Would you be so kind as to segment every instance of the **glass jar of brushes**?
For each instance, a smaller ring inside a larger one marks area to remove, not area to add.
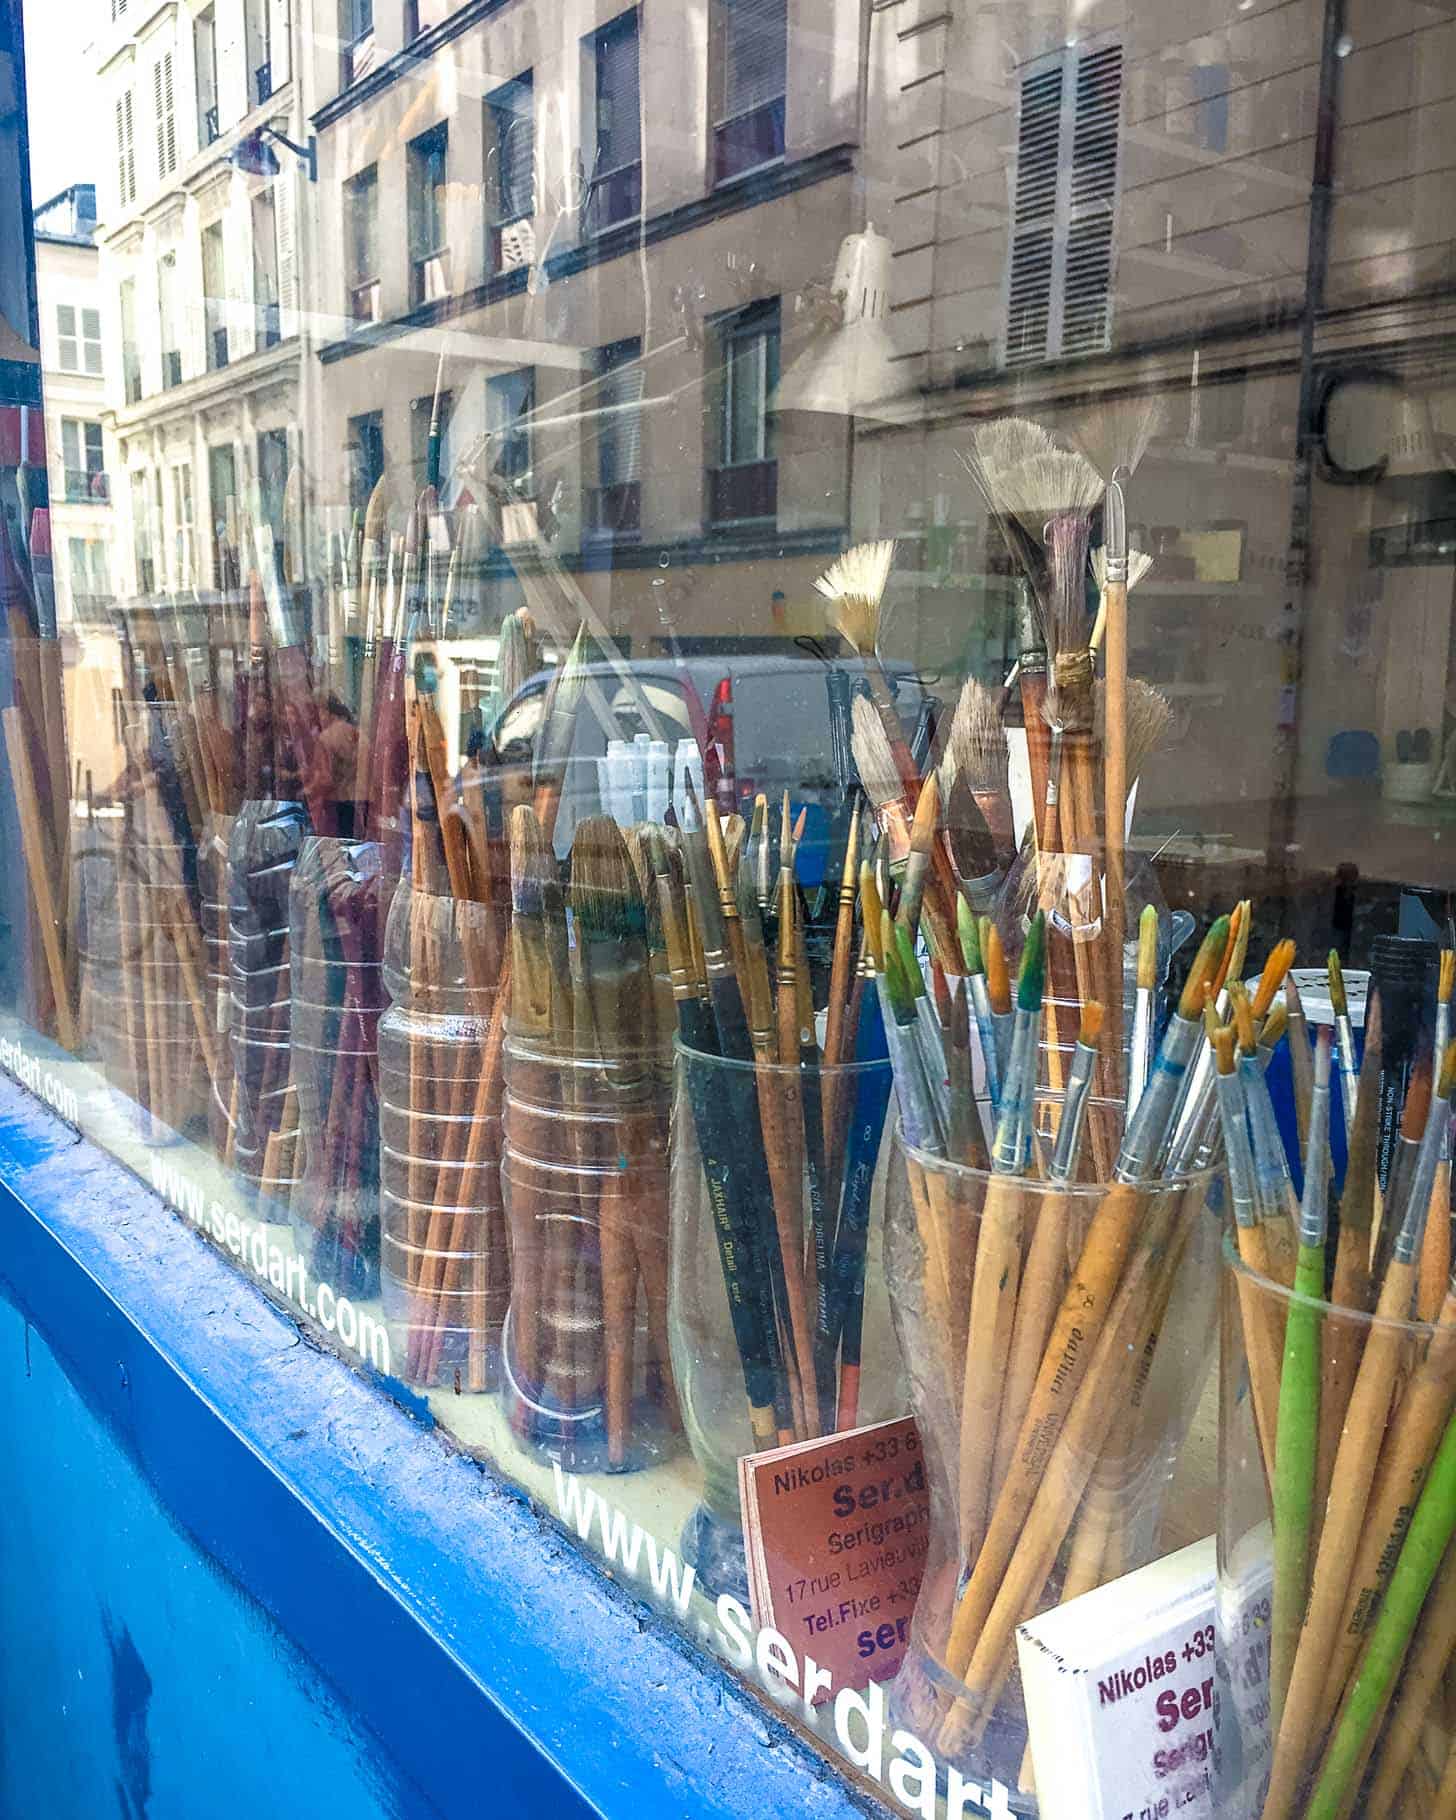
[[[903,1415],[909,1407],[881,1264],[888,1145],[881,1143],[892,1083],[887,1056],[824,1067],[730,1060],[678,1044],[673,1116],[670,1334],[687,1441],[703,1478],[701,1497],[685,1528],[681,1549],[707,1590],[748,1597],[737,1466],[744,1454]]]

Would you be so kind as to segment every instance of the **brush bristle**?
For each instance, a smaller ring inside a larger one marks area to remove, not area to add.
[[[1286,939],[1277,943],[1266,961],[1253,1001],[1253,1014],[1257,1020],[1266,1017],[1280,988],[1284,983],[1295,954],[1294,942]]]
[[[497,687],[502,700],[510,702],[531,673],[532,663],[526,627],[521,622],[525,615],[512,612],[502,621],[497,654]]]
[[[983,967],[977,919],[965,897],[957,895],[957,928],[964,964],[968,974],[977,974],[983,972]]]
[[[1235,1068],[1235,1031],[1231,1024],[1210,1029],[1210,1039],[1213,1045],[1218,1072],[1225,1076],[1233,1073]]]
[[[510,859],[512,902],[514,914],[521,917],[539,917],[544,914],[548,893],[553,888],[559,890],[559,876],[556,861],[539,820],[531,806],[522,804],[513,809],[510,826]]]
[[[1230,918],[1226,915],[1218,918],[1207,933],[1190,968],[1179,1003],[1179,1013],[1186,1019],[1194,1019],[1201,1015],[1205,987],[1212,979],[1222,959],[1227,943]]]
[[[1128,572],[1126,586],[1130,593],[1146,575],[1152,566],[1153,558],[1143,551],[1131,550],[1128,557]],[[1106,550],[1104,545],[1098,545],[1091,552],[1091,565],[1094,581],[1100,593],[1105,591],[1107,583],[1106,562]]]
[[[1008,790],[1009,764],[1007,741],[998,696],[976,678],[970,677],[964,682],[953,718],[948,743],[948,755],[954,775],[964,778],[974,792],[1003,794]]]
[[[1000,476],[1010,468],[1044,452],[1055,450],[1057,446],[1049,432],[1032,420],[1009,415],[984,424],[973,430],[973,453],[963,458],[970,469],[994,488],[998,485]]]
[[[896,941],[895,928],[887,912],[881,912],[880,951],[883,961],[883,972],[894,1015],[899,1022],[907,1021],[914,1016],[914,994],[912,984],[904,969],[903,957]]]
[[[1032,537],[1041,537],[1048,522],[1066,514],[1090,515],[1100,501],[1105,490],[1103,479],[1085,458],[1076,452],[1049,448],[1032,455],[1002,473],[999,490],[1002,509],[1012,515]]]
[[[1156,394],[1142,396],[1101,398],[1083,412],[1080,423],[1068,432],[1071,440],[1091,465],[1109,482],[1118,469],[1125,469],[1130,476],[1138,467],[1163,415],[1163,402]]]
[[[936,774],[932,771],[924,782],[917,802],[911,830],[911,851],[920,855],[930,854],[939,826],[939,790]]]
[[[1245,1054],[1253,1054],[1257,1045],[1252,1005],[1247,991],[1241,980],[1233,979],[1228,982],[1229,998],[1240,1049]]]
[[[880,607],[896,551],[893,539],[856,544],[839,557],[814,583],[815,589],[828,603],[827,616],[834,629],[862,656],[873,653],[878,635]]]
[[[1104,1022],[1104,1008],[1100,1002],[1092,1000],[1083,1004],[1077,1041],[1082,1047],[1097,1048]]]
[[[1142,911],[1139,922],[1137,972],[1136,983],[1140,990],[1151,990],[1156,982],[1156,976],[1159,924],[1158,914],[1155,906],[1148,904]]]
[[[904,978],[910,988],[912,997],[925,996],[925,982],[915,950],[914,940],[909,929],[902,922],[893,922],[891,926],[895,947]]]
[[[1129,677],[1125,697],[1126,757],[1129,786],[1139,778],[1149,757],[1166,743],[1174,718],[1174,711],[1166,696],[1142,679]]]
[[[1011,994],[1010,979],[1000,934],[995,925],[989,918],[983,918],[981,924],[981,947],[987,979],[988,993],[993,1011],[1003,1013],[1011,1010]]]
[[[1438,1089],[1438,1098],[1443,1101],[1449,1101],[1456,1092],[1456,1041],[1448,1044],[1442,1059]]]
[[[661,952],[664,948],[664,941],[659,894],[655,887],[655,873],[650,844],[651,836],[657,831],[652,823],[639,823],[625,830],[624,836],[638,890],[643,906],[647,943],[650,951]]]
[[[615,820],[608,816],[587,817],[577,825],[572,844],[570,886],[570,905],[579,933],[587,939],[628,939],[645,933],[645,911],[625,837]]]
[[[1271,1010],[1260,1032],[1260,1046],[1271,1050],[1275,1049],[1286,1033],[1288,1026],[1288,1013],[1284,1004],[1277,1004]]]
[[[1449,1003],[1456,985],[1456,950],[1444,949],[1440,953],[1438,981],[1438,1000],[1443,1003]]]
[[[1018,976],[1017,997],[1018,1009],[1025,1011],[1036,1011],[1040,1009],[1044,987],[1045,967],[1045,915],[1039,910],[1028,928]]]
[[[901,782],[888,736],[879,715],[867,697],[858,694],[852,701],[852,752],[861,783],[870,802],[879,810],[901,798]]]

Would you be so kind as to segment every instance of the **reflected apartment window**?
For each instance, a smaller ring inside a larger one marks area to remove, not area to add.
[[[275,564],[280,578],[283,572],[286,490],[289,465],[287,429],[276,428],[261,432],[257,439],[257,464],[260,514],[262,521],[272,532]]]
[[[1070,48],[1032,66],[1022,79],[1007,295],[1005,359],[1008,366],[1106,350],[1110,344],[1123,54],[1119,45],[1094,49]]]
[[[101,422],[64,418],[61,423],[64,476],[64,497],[68,503],[105,503],[110,496],[104,462],[102,426]]]
[[[110,590],[106,544],[98,540],[72,537],[68,541],[68,568],[73,616],[79,624],[104,624]]]
[[[59,305],[56,312],[57,330],[58,365],[61,371],[100,376],[103,370],[100,311],[96,309]]]
[[[236,461],[233,444],[211,445],[207,452],[208,507],[213,568],[213,584],[220,588],[231,585],[231,547],[235,531],[237,508]]]
[[[157,270],[158,315],[161,356],[161,385],[164,390],[181,385],[183,379],[182,358],[178,336],[178,317],[176,291],[176,255],[170,251],[159,260]]]
[[[164,180],[176,171],[177,160],[172,51],[166,51],[153,66],[153,96],[158,178]]]
[[[640,340],[632,337],[600,350],[597,359],[598,384],[596,389],[597,437],[597,485],[588,489],[586,500],[586,528],[589,535],[602,538],[635,538],[641,531],[641,406],[644,385]]]
[[[533,468],[530,420],[535,404],[535,373],[533,368],[523,368],[491,376],[487,380],[487,428],[491,438],[491,472],[510,484],[519,495],[528,491]]]
[[[125,403],[130,406],[140,402],[142,395],[142,379],[136,320],[136,282],[134,278],[125,278],[119,286],[119,309],[122,347],[123,389]]]
[[[202,256],[204,299],[205,351],[208,371],[220,370],[229,364],[229,341],[226,314],[226,283],[223,227],[220,221],[205,227],[202,236]]]
[[[488,96],[485,105],[486,194],[493,271],[501,272],[532,264],[534,254],[533,230],[535,171],[534,89],[532,72],[527,71]]]
[[[385,451],[382,413],[372,412],[349,419],[346,455],[349,477],[350,509],[357,512],[364,510],[385,469]]]
[[[137,592],[148,595],[155,589],[155,570],[152,541],[151,506],[151,490],[147,471],[135,468],[130,476],[133,538]]]
[[[618,18],[589,38],[591,116],[582,139],[590,151],[585,223],[589,235],[640,215],[642,204],[641,130],[638,13],[635,9]]]
[[[177,586],[183,588],[193,585],[195,576],[193,494],[191,466],[182,462],[172,469],[173,489],[174,571]]]
[[[271,46],[271,16],[272,0],[244,0],[245,46],[248,74],[250,107],[261,106],[271,98],[274,88]]]
[[[779,307],[776,298],[719,322],[717,330],[717,366],[716,455],[709,476],[709,519],[717,527],[774,520],[777,509],[777,471],[774,423],[768,404],[778,383],[780,342]]]
[[[405,40],[409,42],[434,26],[443,22],[458,0],[406,0],[405,11]]]
[[[339,29],[341,48],[341,85],[346,86],[362,77],[374,63],[373,21],[373,0],[340,0]]]
[[[281,339],[278,232],[277,208],[273,191],[269,189],[258,192],[254,197],[252,210],[255,343],[257,350],[261,351],[277,346]]]
[[[409,236],[412,280],[411,299],[415,306],[447,297],[449,252],[446,240],[446,189],[448,166],[448,127],[444,121],[409,143],[407,164]]]
[[[718,185],[783,157],[785,146],[785,107],[787,64],[786,0],[714,0],[713,15],[712,77],[715,100],[712,157],[713,182]]]
[[[205,148],[219,138],[221,129],[218,98],[217,33],[214,8],[209,7],[198,15],[194,23],[194,59],[196,78],[200,145]]]
[[[379,321],[378,184],[377,166],[371,166],[349,179],[345,186],[344,206],[349,314],[354,322]]]
[[[115,127],[118,168],[118,193],[120,205],[124,208],[135,202],[137,193],[134,122],[134,91],[128,87],[115,101]]]

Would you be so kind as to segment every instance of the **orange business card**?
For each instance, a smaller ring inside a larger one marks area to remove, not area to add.
[[[760,1628],[771,1626],[833,1675],[833,1687],[864,1688],[871,1680],[888,1681],[903,1660],[928,1544],[929,1503],[924,1461],[914,1420],[907,1417],[831,1437],[789,1445],[740,1458],[739,1473],[753,1619]]]

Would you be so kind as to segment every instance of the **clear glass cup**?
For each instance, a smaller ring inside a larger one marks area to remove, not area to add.
[[[776,1216],[776,1232],[789,1227],[800,1241],[806,1312],[813,1328],[818,1407],[811,1417],[813,1432],[828,1433],[906,1414],[908,1397],[881,1267],[888,1138],[882,1136],[892,1084],[888,1059],[814,1070],[731,1061],[678,1044],[673,1118],[670,1317],[672,1348],[688,1443],[704,1478],[700,1502],[687,1523],[681,1546],[708,1590],[748,1596],[738,1484],[739,1458],[779,1439],[756,1432],[749,1397],[766,1398],[772,1378],[760,1353],[764,1325],[742,1320],[744,1300],[766,1296],[762,1216]],[[764,1103],[810,1118],[828,1107],[843,1140],[809,1159],[808,1146],[796,1144],[801,1166],[787,1177],[788,1208],[781,1208],[765,1171],[753,1196],[746,1149],[764,1129]],[[793,1423],[793,1438],[806,1438],[803,1383],[777,1414]],[[839,1269],[829,1271],[823,1301],[812,1291],[823,1278],[820,1256],[832,1256],[835,1228],[842,1237]]]
[[[886,1274],[930,1482],[931,1538],[907,1658],[889,1694],[893,1717],[969,1778],[1004,1782],[1023,1811],[1033,1811],[1026,1725],[1015,1654],[1015,1627],[1028,1617],[1144,1564],[1156,1553],[1163,1498],[1207,1373],[1213,1339],[1218,1220],[1207,1207],[1212,1173],[1134,1188],[995,1176],[911,1149],[897,1131],[887,1211]],[[1088,1119],[1114,1122],[1118,1108],[1093,1103]],[[1043,1379],[1042,1361],[1056,1356],[1064,1368]],[[1050,1125],[1056,1105],[1042,1102],[1042,1123]],[[1123,1235],[1120,1254],[1105,1248],[1114,1233]]]
[[[384,946],[384,982],[389,1001],[378,1028],[382,1291],[393,1360],[408,1382],[480,1392],[494,1387],[510,1277],[500,1186],[499,1103],[487,1103],[486,1052],[495,995],[493,980],[482,959],[490,947],[488,905],[415,889],[402,878],[391,901]]]
[[[1432,1813],[1443,1768],[1452,1659],[1456,1656],[1456,1556],[1448,1545],[1456,1511],[1437,1481],[1423,1499],[1456,1409],[1456,1300],[1441,1277],[1421,1283],[1421,1263],[1390,1263],[1379,1300],[1384,1316],[1301,1295],[1245,1263],[1231,1233],[1223,1246],[1217,1623],[1219,1696],[1215,1711],[1214,1788],[1217,1812],[1234,1820],[1355,1813],[1368,1819]],[[1433,1315],[1433,1322],[1391,1317],[1398,1306]]]

